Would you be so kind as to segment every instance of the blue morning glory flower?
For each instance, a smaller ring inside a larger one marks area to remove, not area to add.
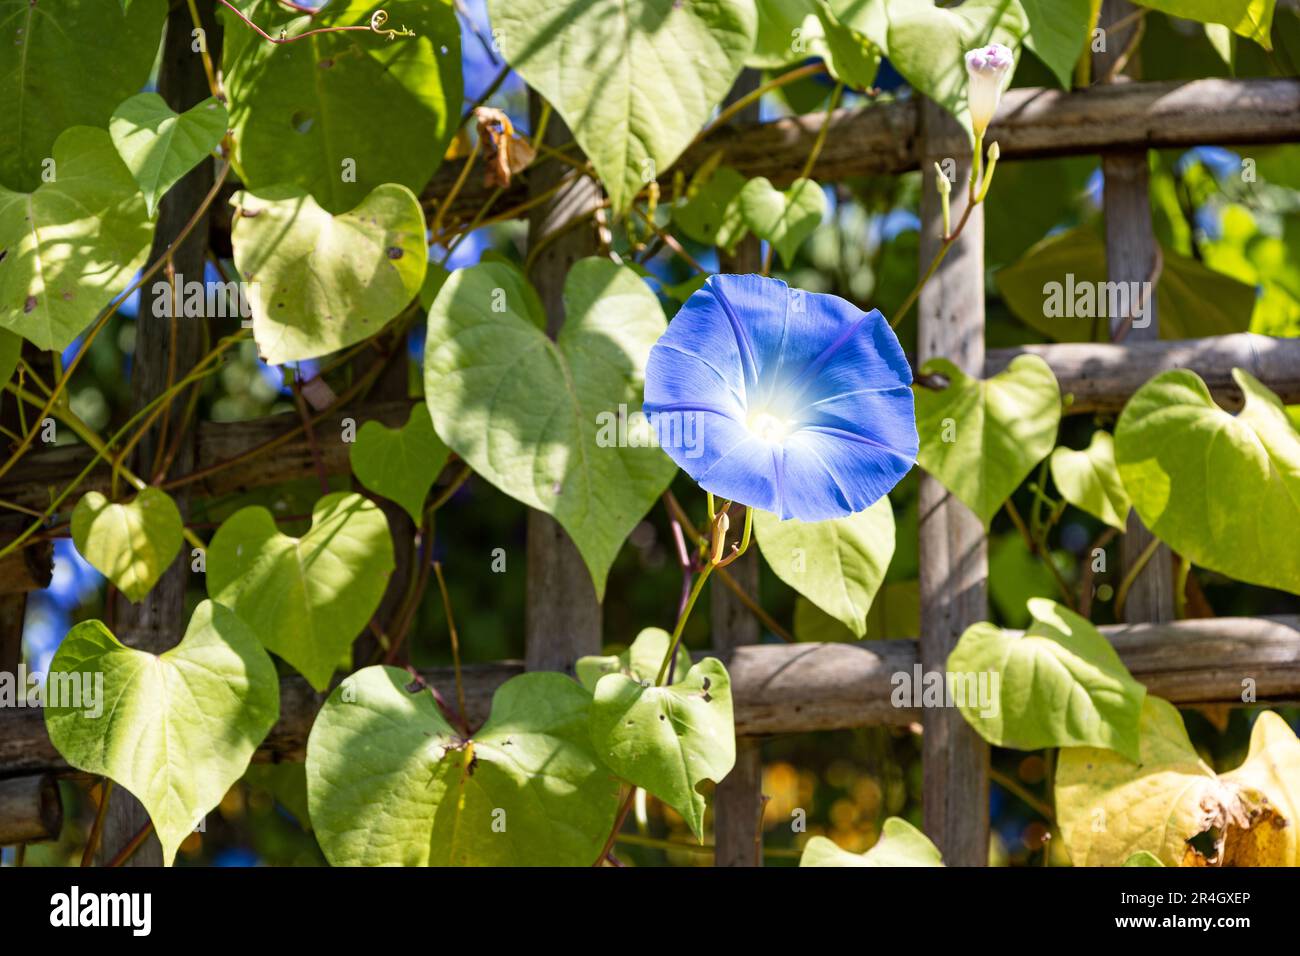
[[[813,521],[842,517],[867,508],[893,488],[914,464],[918,448],[910,367],[894,334],[878,310],[865,313],[837,296],[792,290],[783,281],[752,275],[714,275],[686,302],[649,354],[643,407],[663,450],[703,488],[723,498],[790,518]]]

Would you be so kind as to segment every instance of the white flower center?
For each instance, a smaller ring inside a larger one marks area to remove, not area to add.
[[[755,437],[764,442],[778,444],[784,441],[794,429],[794,422],[765,411],[756,411],[749,415],[746,423],[748,428]]]

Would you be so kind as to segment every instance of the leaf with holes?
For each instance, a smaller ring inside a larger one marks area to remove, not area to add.
[[[117,150],[144,193],[148,214],[153,217],[164,194],[217,147],[225,134],[228,115],[224,105],[212,96],[181,114],[174,113],[158,93],[146,92],[127,99],[115,111],[109,123],[109,131]]]
[[[403,185],[380,185],[354,209],[334,216],[324,210],[309,195],[294,189],[272,189],[261,193],[239,192],[230,200],[237,207],[231,236],[236,266],[247,284],[255,339],[264,361],[275,364],[324,356],[376,334],[420,293],[427,265],[424,217],[417,197]]]
[[[1231,842],[1228,847],[1235,854],[1224,865],[1247,866],[1281,866],[1294,867],[1300,865],[1300,741],[1285,720],[1275,712],[1260,713],[1253,727],[1246,759],[1238,768],[1222,776],[1223,780],[1264,796],[1268,802],[1265,819],[1249,833],[1249,839]]]
[[[827,209],[825,194],[817,183],[809,179],[797,179],[784,191],[776,189],[766,177],[758,177],[746,183],[740,195],[740,204],[745,223],[756,236],[770,242],[788,269],[803,241],[818,228]]]
[[[890,501],[886,496],[865,510],[843,518],[817,522],[781,521],[775,515],[761,511],[755,514],[754,533],[766,561],[779,578],[851,630],[859,639],[866,634],[868,614],[893,555],[895,540],[895,523]]]
[[[591,737],[602,760],[618,775],[674,808],[703,843],[705,799],[696,787],[705,779],[721,782],[735,763],[735,737],[729,676],[719,660],[709,657],[690,668],[684,679],[667,686],[653,686],[652,679],[639,679],[619,673],[606,674],[597,684],[591,714]]]
[[[223,523],[208,545],[206,582],[209,595],[243,617],[265,646],[299,670],[318,691],[327,687],[337,664],[377,609],[394,566],[393,544],[383,512],[371,501],[358,494],[336,493],[321,497],[314,505],[312,527],[299,539],[278,532],[272,513],[258,505],[241,509]]]
[[[1055,375],[1044,360],[1034,355],[1019,355],[1003,371],[986,380],[971,378],[946,359],[931,359],[921,368],[921,376],[940,374],[950,383],[942,389],[915,386],[917,428],[921,440],[917,463],[975,512],[986,528],[1008,497],[1054,446],[1061,413],[1061,397]]]
[[[158,656],[123,646],[99,620],[77,624],[64,639],[51,662],[47,687],[65,693],[59,700],[46,699],[44,713],[49,739],[71,765],[90,774],[107,776],[141,801],[163,846],[164,863],[171,865],[178,847],[243,774],[256,750],[279,717],[279,684],[274,665],[244,622],[223,606],[205,600],[196,607],[180,644]],[[66,692],[80,687],[80,698]]]
[[[827,837],[814,836],[806,843],[799,863],[799,867],[939,867],[943,866],[939,850],[922,832],[906,821],[897,817],[890,817],[883,823],[880,837],[874,846],[864,853],[858,854],[843,850]]]
[[[361,428],[349,450],[352,471],[367,489],[401,505],[417,525],[422,521],[426,496],[447,460],[450,451],[434,431],[427,406],[419,404],[413,406],[406,425],[399,429],[391,429],[377,421],[367,421]]]
[[[163,491],[154,487],[146,487],[130,502],[112,503],[101,493],[91,490],[80,499],[71,517],[71,531],[74,544],[83,558],[103,574],[133,603],[138,603],[153,587],[175,558],[183,543],[183,519],[173,499]]]
[[[1053,747],[1087,746],[1110,749],[1137,760],[1139,723],[1146,688],[1133,679],[1108,640],[1087,620],[1052,601],[1036,597],[1027,603],[1033,622],[1024,632],[1008,631],[984,621],[967,628],[948,658],[947,673],[968,678],[964,693],[957,696],[957,704],[968,723],[987,741],[998,746],[1029,750]],[[978,684],[987,678],[990,694]]]
[[[1053,450],[1050,460],[1050,468],[1053,480],[1065,500],[1113,528],[1124,532],[1131,503],[1120,478],[1116,463],[1113,438],[1109,433],[1099,430],[1093,433],[1088,448],[1076,451],[1062,446]]]
[[[447,722],[430,692],[413,686],[409,674],[399,668],[372,666],[355,673],[334,690],[317,717],[308,739],[306,759],[310,816],[322,850],[332,865],[479,866],[591,866],[600,855],[618,809],[618,783],[597,757],[587,732],[592,695],[563,674],[539,672],[516,676],[497,689],[487,723],[466,739]]]
[[[579,658],[575,666],[577,676],[581,684],[593,693],[600,679],[608,673],[620,673],[635,680],[654,681],[668,651],[671,635],[661,628],[647,628],[642,630],[632,644],[618,655],[592,655]],[[670,682],[677,682],[685,678],[691,663],[688,650],[679,643]]]
[[[1295,545],[1295,530],[1300,527],[1300,436],[1277,397],[1242,369],[1233,369],[1233,378],[1246,397],[1242,411],[1234,416],[1216,404],[1204,382],[1191,370],[1172,370],[1156,376],[1135,393],[1122,412],[1115,433],[1115,450],[1120,476],[1138,514],[1151,532],[1193,563],[1249,583],[1300,593],[1300,552]]]
[[[355,206],[380,185],[392,182],[418,192],[429,182],[454,135],[462,102],[460,31],[451,0],[386,0],[387,28],[406,26],[416,34],[386,39],[365,30],[334,31],[285,44],[267,43],[228,10],[219,11],[225,26],[223,60],[235,145],[234,161],[242,181],[253,191],[289,183],[308,191],[324,210],[338,214]],[[377,5],[371,0],[334,0],[321,12],[303,15],[273,0],[240,0],[241,10],[274,37],[284,30],[292,37],[311,29],[368,25]]]
[[[1237,789],[1220,783],[1192,746],[1177,710],[1169,702],[1148,695],[1143,705],[1137,763],[1112,750],[1071,746],[1060,751],[1055,781],[1056,808],[1063,841],[1076,866],[1119,866],[1138,851],[1149,851],[1167,866],[1180,866],[1191,851],[1187,841],[1231,817],[1239,817],[1244,809]]]
[[[638,191],[676,161],[727,93],[753,47],[757,23],[753,4],[744,0],[710,0],[704,3],[683,3],[678,0],[578,0],[557,6],[552,0],[488,0],[490,19],[502,39],[505,58],[527,83],[553,105],[600,176],[616,214],[624,214]]]
[[[633,271],[600,258],[577,261],[565,278],[564,295],[567,317],[556,341],[545,335],[546,315],[534,289],[513,266],[491,261],[452,274],[430,310],[425,356],[425,393],[436,431],[474,471],[513,498],[555,517],[574,540],[591,573],[597,595],[603,597],[607,573],[624,540],[668,486],[676,468],[653,443],[653,429],[640,413],[645,365],[651,347],[666,328],[659,300]]]
[[[0,153],[0,186],[19,192],[36,191],[46,175],[63,176],[60,160],[52,151],[60,135],[73,126],[105,127],[117,104],[146,85],[157,53],[168,6],[166,0],[136,0],[129,10],[101,0],[61,0],[57,3],[28,0],[0,0],[0,23],[5,24],[5,51],[0,69],[0,129],[5,130],[5,147]]]
[[[146,262],[153,231],[139,189],[104,130],[74,126],[63,133],[53,147],[57,179],[40,184],[33,193],[13,192],[0,185],[0,326],[21,335],[42,350],[65,350]]]

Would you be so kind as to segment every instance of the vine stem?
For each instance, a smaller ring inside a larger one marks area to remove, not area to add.
[[[1071,611],[1075,611],[1075,602],[1073,594],[1065,581],[1051,556],[1050,552],[1037,541],[1030,533],[1011,498],[1007,498],[1004,506],[1013,523],[1019,531],[1031,553],[1042,561],[1051,573],[1065,601],[1066,605]]]
[[[126,863],[143,844],[154,828],[150,819],[106,865],[110,868],[120,867]]]
[[[106,442],[100,442],[95,454],[78,475],[59,493],[36,521],[0,550],[0,558],[7,556],[22,546],[25,541],[42,528],[62,503],[86,478],[105,455],[105,450],[113,446],[156,407],[171,400],[174,395],[191,383],[211,374],[217,367],[205,368],[201,364],[174,386],[156,397],[138,411]],[[220,354],[219,350],[213,354],[212,359]]]
[[[458,635],[454,620],[450,598],[440,562],[432,561],[432,567],[439,586],[447,620],[450,642],[452,651],[458,709],[463,729],[468,736],[468,721],[462,675]]]
[[[275,44],[286,44],[315,35],[329,33],[356,31],[370,32],[387,36],[391,39],[397,36],[414,35],[408,32],[404,34],[394,30],[382,30],[377,28],[387,21],[387,14],[381,10],[376,11],[369,25],[349,25],[315,28],[293,36],[288,36],[283,33],[280,37],[274,37],[267,33],[228,0],[218,0],[221,4],[232,12],[249,27],[266,41]],[[384,18],[376,19],[382,14]]]
[[[697,144],[716,130],[724,126],[734,117],[765,94],[781,87],[805,78],[827,72],[827,68],[824,63],[820,62],[800,67],[780,75],[762,84],[724,108],[695,138],[690,145]]]
[[[1046,802],[1035,796],[1010,776],[995,768],[990,768],[989,773],[990,779],[1016,797],[1027,806],[1050,822],[1054,822],[1055,814],[1052,808]]]
[[[632,786],[619,809],[609,835],[596,860],[592,865],[593,868],[600,867],[611,852],[633,803],[638,789],[636,786]]]
[[[222,165],[211,189],[183,227],[157,260],[142,272],[139,278],[126,289],[122,295],[99,316],[83,340],[80,347],[55,384],[53,391],[38,417],[38,421],[49,416],[69,383],[72,375],[98,335],[127,298],[145,285],[170,258],[174,250],[184,242],[215,199],[229,174],[231,164],[228,158]],[[4,476],[25,454],[30,447],[36,433],[34,428],[24,439],[13,453],[0,467],[0,477]]]
[[[1153,537],[1126,573],[1117,591],[1114,610],[1116,620],[1123,620],[1123,613],[1128,593],[1139,574],[1150,560],[1161,543],[1158,538]]]
[[[844,89],[844,82],[837,82],[828,99],[824,114],[824,119],[799,175],[800,181],[808,179],[827,139],[831,123],[831,117],[840,102]],[[766,276],[770,274],[773,257],[774,245],[769,241],[762,262],[762,275]]]
[[[671,636],[668,651],[661,665],[655,682],[655,686],[663,686],[666,678],[670,672],[670,665],[675,659],[684,627],[715,564],[711,562],[705,565],[695,580],[682,612],[679,616]]]
[[[111,779],[104,777],[101,781],[101,797],[94,821],[84,849],[80,867],[87,867],[91,866],[99,845],[107,810],[114,785]]]

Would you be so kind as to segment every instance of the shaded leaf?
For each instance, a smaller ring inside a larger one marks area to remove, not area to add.
[[[413,406],[405,426],[399,429],[391,429],[376,420],[364,422],[349,450],[351,466],[355,475],[367,489],[401,505],[418,526],[422,520],[425,499],[451,453],[434,431],[427,406],[421,403]]]

